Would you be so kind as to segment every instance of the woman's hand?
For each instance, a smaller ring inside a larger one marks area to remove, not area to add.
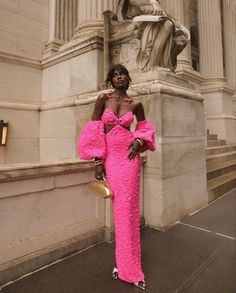
[[[128,156],[129,161],[130,160],[134,160],[137,155],[139,152],[139,150],[141,146],[138,140],[134,139],[136,140],[134,140],[129,144],[128,149],[132,148],[131,149],[131,150]]]
[[[100,165],[96,165],[95,168],[95,178],[99,180],[101,180],[105,177],[106,173],[105,172],[105,168],[104,164],[98,164]]]

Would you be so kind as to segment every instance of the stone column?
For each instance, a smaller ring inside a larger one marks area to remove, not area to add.
[[[225,64],[225,70],[226,80],[230,87],[234,89],[236,89],[236,4],[233,4],[233,1],[228,0],[224,0],[223,3],[224,32]]]
[[[168,14],[175,19],[181,24],[185,26],[189,31],[190,29],[190,23],[188,9],[189,4],[189,0],[165,0],[163,8],[165,7],[167,14]],[[186,66],[191,68],[191,46],[190,41],[189,43],[186,47],[178,56],[178,66]]]
[[[232,98],[233,106],[233,113],[235,117],[236,115],[236,3],[232,3],[234,2],[229,0],[224,0],[223,3],[223,16],[224,32],[225,66],[226,83],[233,89],[234,93]]]
[[[58,39],[58,29],[57,25],[59,16],[58,1],[59,0],[50,0],[49,3],[49,34],[48,41],[45,46],[44,55],[44,57],[46,57],[59,50],[59,48],[63,43],[63,41]]]
[[[236,143],[236,120],[233,114],[233,107],[232,100],[233,92],[231,88],[226,84],[224,74],[230,75],[229,71],[231,70],[235,56],[230,60],[231,57],[227,56],[227,62],[224,73],[223,50],[222,31],[225,33],[222,27],[222,15],[223,11],[220,0],[214,0],[208,1],[202,0],[198,0],[198,13],[199,33],[200,55],[200,72],[203,79],[203,82],[201,86],[201,92],[205,101],[206,125],[206,129],[209,129],[211,133],[217,134],[219,139],[225,139],[227,144],[232,144]],[[227,43],[231,37],[231,33],[226,32],[225,41],[224,43],[227,48],[225,52],[227,54],[231,54],[231,46]],[[224,23],[228,23],[230,20],[224,18]],[[226,9],[225,14],[227,10],[227,4],[223,4]],[[232,64],[228,65],[230,61]],[[227,27],[230,24],[226,24]]]
[[[209,79],[213,79],[217,81],[224,81],[223,62],[222,32],[221,13],[220,0],[213,0],[209,1],[203,0],[198,0],[198,14],[199,32],[200,54],[200,71],[203,78]]]
[[[49,38],[44,51],[44,57],[48,56],[55,52],[59,51],[60,46],[66,42],[70,41],[73,35],[75,27],[77,26],[77,0],[50,0],[49,5]]]
[[[92,31],[102,31],[103,29],[103,22],[104,24],[103,16],[103,12],[106,10],[116,11],[117,7],[117,0],[80,0],[78,3],[78,8],[77,12],[78,18],[78,25],[75,31],[74,39],[75,38],[76,38],[86,34]]]

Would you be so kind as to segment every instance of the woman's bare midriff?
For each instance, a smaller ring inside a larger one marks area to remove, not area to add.
[[[104,131],[106,135],[109,131],[113,130],[111,129],[113,128],[117,125],[104,125]],[[130,130],[130,128],[122,126],[120,126],[127,130]]]

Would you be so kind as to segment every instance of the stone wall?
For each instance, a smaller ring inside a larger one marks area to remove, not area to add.
[[[40,60],[42,57],[42,53],[44,45],[48,37],[48,0],[40,0],[36,1],[30,0],[13,0],[9,1],[1,1],[0,6],[0,37],[1,41],[0,46],[0,52],[5,52],[19,56]]]
[[[48,37],[48,0],[41,0],[37,1],[29,0],[14,0],[10,1],[1,1],[0,4],[0,70],[0,118],[9,121],[9,131],[7,147],[0,147],[0,164],[4,164],[24,162],[31,162],[39,160],[39,108],[42,97],[42,80],[41,63],[43,47]]]

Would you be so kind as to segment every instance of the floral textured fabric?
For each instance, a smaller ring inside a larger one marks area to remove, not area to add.
[[[88,160],[94,159],[96,157],[103,159],[105,159],[106,155],[106,145],[104,129],[104,124],[100,120],[98,121],[90,121],[84,128],[81,133],[78,142],[79,140],[78,147],[78,152],[81,159]]]
[[[116,262],[118,270],[119,278],[125,281],[132,283],[144,280],[144,276],[141,265],[140,236],[140,179],[141,163],[139,154],[135,159],[130,161],[128,157],[130,150],[127,149],[128,145],[136,138],[142,138],[145,142],[143,146],[143,151],[148,149],[155,150],[155,129],[150,123],[145,120],[137,123],[136,129],[133,133],[127,129],[132,123],[134,119],[132,111],[128,112],[119,118],[110,110],[106,109],[101,118],[100,123],[114,126],[105,136],[101,135],[100,138],[101,140],[105,139],[105,147],[103,151],[106,149],[105,164],[106,174],[108,183],[114,194],[112,201],[115,228],[116,242]],[[88,129],[86,125],[83,135],[83,139],[79,141],[79,154],[84,157],[84,146],[89,147],[92,156],[96,151],[92,149],[97,148],[99,143],[92,138],[92,133],[87,132],[87,141],[84,145],[85,140],[84,137],[85,133]],[[98,121],[93,121],[89,123],[96,123],[97,125]]]

